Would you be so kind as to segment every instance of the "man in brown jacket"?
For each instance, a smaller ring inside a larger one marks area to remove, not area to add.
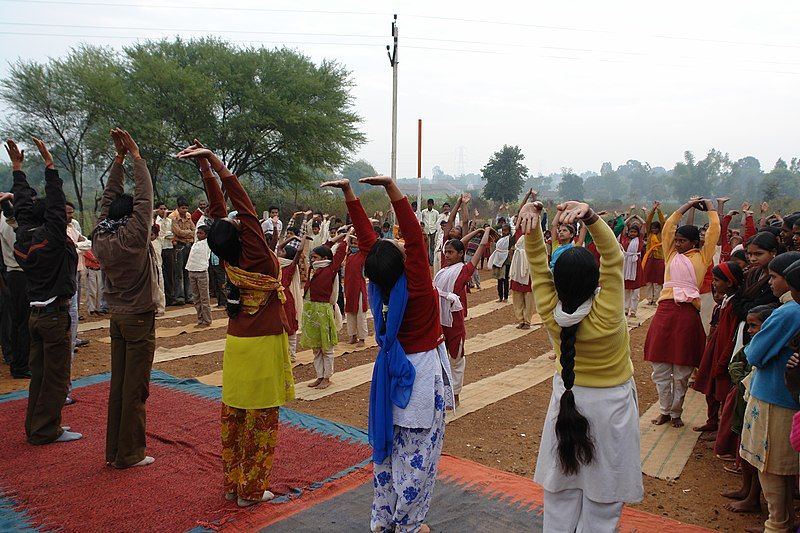
[[[188,273],[185,268],[191,248],[195,240],[195,226],[189,208],[188,201],[183,197],[178,197],[177,209],[170,214],[172,221],[173,243],[174,247],[173,294],[175,305],[181,305],[192,302],[192,293]]]
[[[145,454],[145,431],[146,419],[145,402],[149,395],[149,382],[155,347],[155,317],[158,294],[157,264],[150,244],[151,220],[153,208],[153,190],[150,174],[135,142],[125,130],[115,129],[112,133],[116,149],[116,154],[102,199],[99,222],[93,233],[92,248],[95,255],[102,264],[106,275],[104,289],[111,316],[110,322],[111,344],[111,373],[106,442],[106,463],[119,468],[150,465],[155,460]],[[134,197],[123,193],[124,158],[128,152],[133,157]]]

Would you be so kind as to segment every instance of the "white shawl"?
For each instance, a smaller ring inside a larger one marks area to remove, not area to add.
[[[600,291],[600,287],[598,287],[592,296],[580,305],[574,312],[570,314],[563,311],[561,300],[559,300],[553,314],[553,318],[559,326],[563,328],[573,326],[577,324],[585,318],[590,313],[595,297]]]
[[[639,257],[639,238],[637,237],[630,240],[627,250],[623,250],[624,257],[623,264],[624,280],[629,280],[631,281],[636,280],[637,268]]]
[[[530,272],[529,265],[525,249],[525,236],[522,234],[515,244],[515,252],[512,258],[509,274],[510,280],[518,283],[522,285],[528,285],[530,281]]]
[[[452,313],[463,310],[459,296],[453,292],[455,283],[463,268],[464,263],[456,263],[456,264],[443,268],[437,272],[433,280],[433,283],[439,293],[440,298],[439,305],[441,325],[451,327],[453,322]]]
[[[503,266],[509,254],[509,250],[510,236],[506,236],[499,239],[496,244],[494,252],[491,255],[489,259],[489,266],[493,268]]]

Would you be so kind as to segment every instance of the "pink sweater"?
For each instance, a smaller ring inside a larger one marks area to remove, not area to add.
[[[796,451],[800,452],[800,410],[793,415],[791,431],[790,436],[790,441],[792,448]]]

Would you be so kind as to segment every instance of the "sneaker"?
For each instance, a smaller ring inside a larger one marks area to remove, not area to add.
[[[76,348],[85,347],[85,346],[89,345],[90,341],[86,339],[77,339],[76,342]]]

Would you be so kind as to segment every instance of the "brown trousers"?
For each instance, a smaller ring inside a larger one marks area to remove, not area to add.
[[[109,397],[106,442],[106,461],[118,468],[129,467],[145,458],[145,435],[146,417],[145,402],[149,395],[149,382],[155,347],[155,311],[138,314],[112,314],[110,322],[111,346],[111,377]]]
[[[27,440],[32,444],[45,444],[55,441],[63,432],[61,425],[61,413],[68,391],[70,379],[71,349],[71,337],[70,332],[71,322],[68,310],[49,313],[39,313],[32,311],[28,322],[30,339],[29,364],[31,375],[25,425]]]
[[[197,314],[198,324],[211,324],[212,320],[212,316],[210,304],[209,287],[209,281],[208,270],[199,272],[191,271],[188,272],[189,280],[192,290],[192,294]]]

